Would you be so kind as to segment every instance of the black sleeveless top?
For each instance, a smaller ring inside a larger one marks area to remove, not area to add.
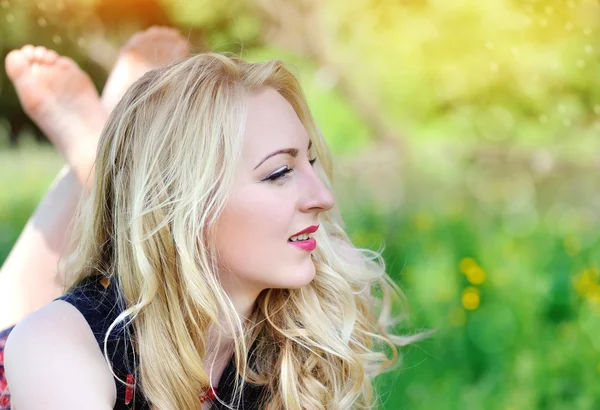
[[[108,278],[101,275],[94,275],[85,279],[68,293],[57,299],[68,302],[80,311],[89,325],[102,352],[104,352],[104,340],[109,327],[124,309],[124,305],[118,296],[116,284],[111,282]],[[112,329],[107,341],[107,355],[117,377],[134,386],[128,387],[115,378],[117,397],[114,410],[149,410],[150,408],[142,392],[137,386],[138,374],[136,370],[137,356],[132,350],[129,335],[121,321],[118,325]],[[233,357],[224,370],[217,388],[218,398],[234,409],[233,389],[236,378],[240,378],[235,367]],[[246,383],[240,405],[237,409],[242,410],[259,410],[266,391],[264,387]],[[216,399],[213,403],[212,410],[219,410],[227,408]]]

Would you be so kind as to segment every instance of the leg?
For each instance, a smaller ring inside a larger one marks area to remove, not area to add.
[[[152,27],[147,30],[134,34],[121,50],[117,61],[106,83],[101,99],[104,106],[110,112],[120,99],[126,90],[140,77],[146,72],[158,68],[163,67],[178,59],[187,55],[189,51],[189,45],[186,39],[174,29],[159,27]]]
[[[46,49],[27,46],[8,55],[6,66],[9,77],[15,86],[24,109],[53,142],[66,159],[67,163],[28,222],[0,271],[0,329],[11,325],[61,294],[63,289],[62,276],[57,274],[57,265],[68,244],[69,226],[78,201],[93,176],[91,172],[97,141],[106,117],[106,112],[111,110],[128,87],[147,70],[170,63],[173,59],[184,56],[187,52],[187,41],[171,29],[153,28],[132,37],[122,51],[104,92],[107,97],[101,101],[88,77],[72,61]],[[135,61],[135,66],[130,66],[127,61]]]
[[[0,328],[7,327],[59,295],[61,287],[56,279],[58,261],[68,242],[67,229],[82,191],[81,181],[86,180],[93,158],[96,141],[104,123],[106,116],[98,95],[89,77],[70,59],[58,56],[55,52],[39,47],[26,46],[10,53],[6,59],[7,74],[14,85],[24,110],[58,148],[72,168],[63,169],[29,220],[4,264],[0,273]]]

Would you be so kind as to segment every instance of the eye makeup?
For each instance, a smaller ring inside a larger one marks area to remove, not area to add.
[[[273,173],[263,180],[264,181],[277,181],[283,179],[290,173],[294,170],[294,167],[291,168],[287,166],[286,166],[279,169]],[[317,159],[316,157],[313,159],[309,160],[310,165],[313,166]]]

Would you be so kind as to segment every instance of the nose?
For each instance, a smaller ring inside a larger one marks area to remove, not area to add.
[[[307,173],[306,184],[301,209],[306,212],[315,211],[321,212],[330,210],[335,204],[334,196],[330,190],[320,178],[315,170],[311,172]]]

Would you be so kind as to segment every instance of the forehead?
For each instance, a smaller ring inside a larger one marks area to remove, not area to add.
[[[268,154],[278,149],[285,148],[296,148],[300,150],[304,149],[308,144],[309,137],[305,128],[290,103],[274,89],[268,88],[260,92],[249,96],[244,137],[243,160],[256,163]]]

